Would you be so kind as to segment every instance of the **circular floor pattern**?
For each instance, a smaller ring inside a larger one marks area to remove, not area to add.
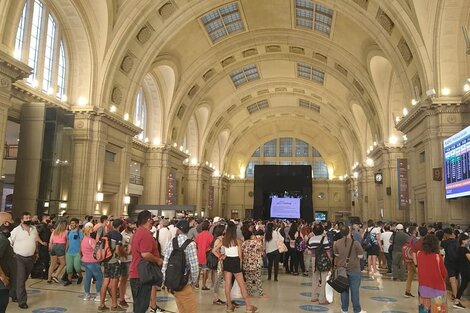
[[[316,312],[325,312],[329,311],[329,309],[325,307],[317,305],[300,305],[299,308],[305,311]]]
[[[371,297],[370,299],[381,302],[397,302],[397,299],[389,297],[380,297],[376,296],[378,297]]]
[[[310,297],[311,299],[312,295],[312,292],[303,292],[299,294],[305,297]]]
[[[380,290],[380,288],[376,286],[363,286],[360,288],[364,289],[371,290]]]
[[[312,286],[312,285],[311,281],[310,283],[301,283],[302,286]]]
[[[67,309],[62,307],[49,307],[45,308],[34,309],[32,312],[33,313],[62,313],[67,311]]]

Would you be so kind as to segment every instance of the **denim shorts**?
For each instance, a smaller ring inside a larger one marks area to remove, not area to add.
[[[60,257],[61,256],[65,256],[65,249],[66,245],[64,244],[53,244],[51,249],[50,251],[50,255],[52,256],[56,256]]]

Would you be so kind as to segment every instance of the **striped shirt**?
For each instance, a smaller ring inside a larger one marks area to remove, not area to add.
[[[320,246],[321,239],[324,237],[323,243],[322,245],[325,250],[326,251],[330,249],[330,246],[328,241],[327,236],[321,235],[314,235],[309,239],[308,244],[307,246],[309,250],[311,250],[313,254],[315,254],[315,250]]]

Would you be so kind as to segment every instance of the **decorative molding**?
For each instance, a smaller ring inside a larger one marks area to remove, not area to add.
[[[30,76],[32,72],[32,68],[31,68],[22,62],[14,58],[8,54],[1,50],[0,51],[0,72],[10,78],[11,84],[17,81]]]
[[[86,118],[84,119],[92,118],[96,118],[100,119],[109,126],[119,130],[133,137],[139,134],[143,130],[132,123],[128,121],[123,120],[118,114],[112,113],[108,110],[104,108],[102,108],[87,106],[82,107],[80,106],[72,106],[71,111],[75,114],[76,118]]]

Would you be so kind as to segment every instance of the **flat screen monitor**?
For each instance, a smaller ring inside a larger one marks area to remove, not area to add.
[[[317,211],[314,213],[314,217],[315,221],[322,222],[327,220],[327,212],[321,211]]]
[[[271,218],[300,219],[300,198],[286,198],[274,197],[271,199],[270,214]]]
[[[461,131],[445,140],[444,141],[444,155],[445,185],[446,199],[462,197],[470,195],[470,125]]]

